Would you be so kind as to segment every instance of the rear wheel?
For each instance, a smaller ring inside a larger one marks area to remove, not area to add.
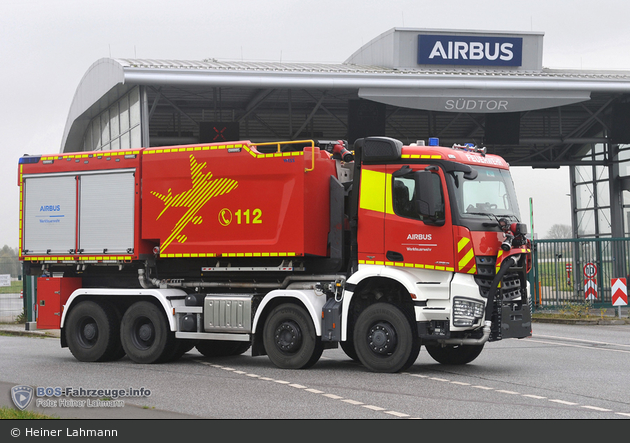
[[[248,342],[229,341],[217,340],[202,340],[196,344],[196,349],[202,354],[207,357],[219,357],[240,355],[247,351],[250,347],[250,343]]]
[[[174,333],[170,331],[165,314],[155,305],[145,300],[134,304],[127,310],[123,316],[121,324],[121,339],[124,349],[131,360],[138,363],[157,363],[166,361],[173,358],[176,351],[177,342]]]
[[[108,304],[104,302],[82,301],[69,312],[65,328],[66,339],[71,352],[77,360],[89,362],[117,360],[124,355],[119,334],[119,320],[116,311]]]
[[[420,340],[411,325],[411,320],[397,307],[388,303],[377,303],[366,308],[359,316],[356,323],[354,333],[354,344],[357,355],[360,361],[365,367],[374,372],[399,372],[411,366],[418,357],[420,349]]]
[[[471,362],[479,356],[483,349],[484,345],[460,345],[452,346],[430,345],[425,345],[426,350],[433,359],[442,364],[449,365],[463,365]]]
[[[310,316],[306,310],[300,306],[288,303],[280,305],[273,309],[264,325],[263,336],[263,342],[269,358],[276,366],[285,369],[303,369],[313,366],[319,359],[323,351],[323,345],[320,338],[316,335],[316,331]]]

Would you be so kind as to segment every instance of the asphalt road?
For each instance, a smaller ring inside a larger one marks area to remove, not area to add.
[[[339,349],[325,351],[323,357],[313,368],[306,370],[280,370],[266,358],[247,355],[211,360],[193,350],[176,362],[158,365],[138,365],[125,358],[117,362],[99,363],[82,363],[75,360],[67,348],[62,350],[56,338],[0,336],[0,405],[13,407],[9,391],[15,384],[36,387],[68,387],[90,389],[150,389],[151,396],[124,399],[124,408],[37,406],[35,398],[27,409],[65,418],[101,418],[312,419],[566,419],[591,420],[630,419],[630,396],[627,387],[630,352],[630,325],[576,325],[534,324],[534,337],[521,340],[506,340],[489,344],[475,361],[465,366],[445,366],[435,363],[423,348],[416,363],[407,371],[397,374],[379,374],[370,372],[351,360]],[[52,401],[67,398],[52,396]]]

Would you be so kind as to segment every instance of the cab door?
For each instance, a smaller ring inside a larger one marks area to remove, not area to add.
[[[418,206],[415,202],[417,182],[415,178],[415,171],[425,171],[428,165],[415,165],[411,166],[388,165],[386,199],[384,247],[387,264],[392,265],[453,272],[455,267],[454,262],[453,231],[450,207],[443,170],[434,166],[429,168],[430,172],[429,180],[423,186],[430,187],[434,197],[433,201],[436,218],[432,219],[419,213]]]
[[[384,247],[384,227],[387,187],[392,178],[387,174],[385,165],[370,165],[362,167],[361,174],[361,182],[359,199],[357,235],[358,249],[358,257],[359,263],[370,264],[383,264],[385,260]]]

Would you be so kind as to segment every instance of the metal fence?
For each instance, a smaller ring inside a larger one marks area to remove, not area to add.
[[[15,322],[22,313],[24,309],[23,306],[22,283],[21,281],[12,281],[10,286],[0,286],[0,323],[10,323]]]
[[[546,240],[534,240],[533,245],[533,265],[529,277],[535,307],[555,307],[570,303],[582,303],[589,302],[595,307],[603,308],[612,306],[611,282],[613,278],[628,278],[630,273],[630,238],[582,238],[580,239]]]

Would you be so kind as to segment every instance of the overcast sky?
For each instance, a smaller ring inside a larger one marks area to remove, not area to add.
[[[619,0],[525,0],[439,0],[318,0],[312,1],[258,0],[0,0],[0,197],[0,245],[18,246],[18,209],[17,160],[23,154],[59,153],[62,134],[73,95],[82,77],[94,62],[103,57],[196,60],[206,59],[264,61],[342,62],[365,43],[393,27],[439,29],[529,31],[544,32],[543,63],[545,67],[587,69],[630,69],[630,2]],[[534,199],[534,224],[537,232],[544,233],[555,223],[570,224],[569,185],[568,170],[533,170],[529,168],[515,168],[514,175],[523,218],[529,223],[529,197]]]

